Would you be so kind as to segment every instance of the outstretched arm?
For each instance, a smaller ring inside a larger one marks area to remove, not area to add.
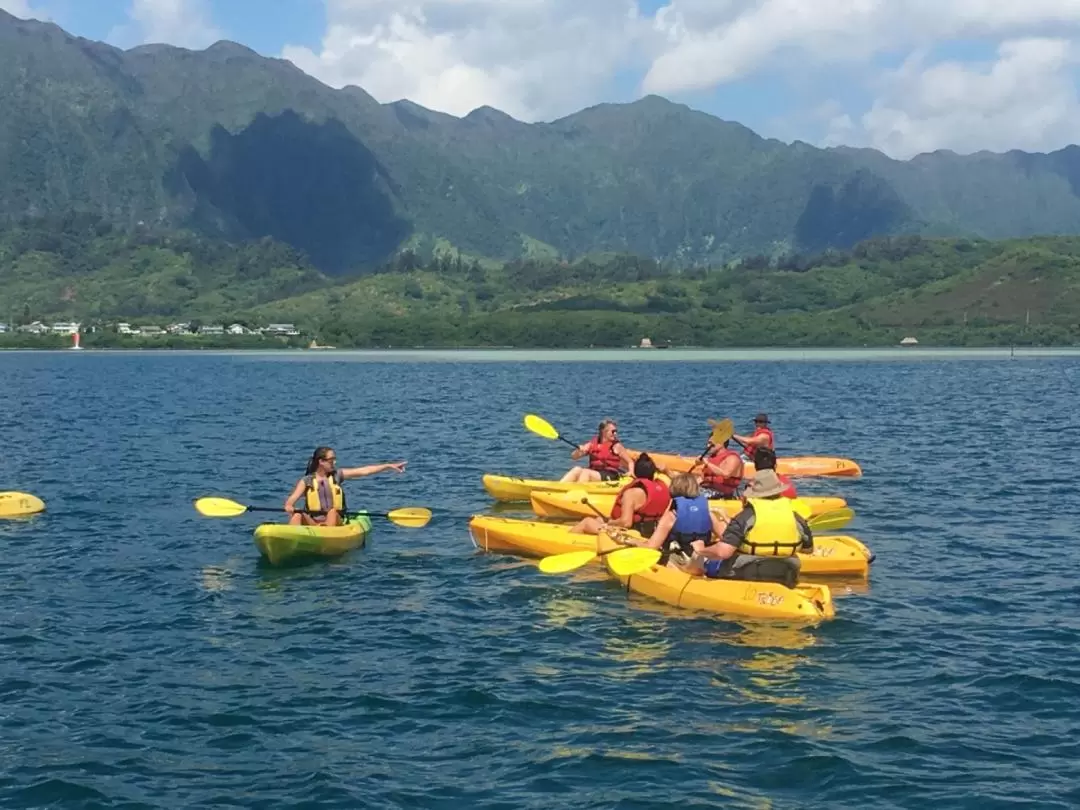
[[[405,470],[406,461],[399,462],[385,463],[353,468],[344,468],[339,471],[344,479],[357,478],[392,470],[402,474]]]

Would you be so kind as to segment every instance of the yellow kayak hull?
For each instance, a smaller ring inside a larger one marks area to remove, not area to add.
[[[488,494],[497,501],[512,502],[528,502],[531,494],[536,491],[557,492],[567,492],[573,490],[582,490],[589,494],[615,494],[633,479],[625,478],[616,481],[587,483],[569,483],[553,480],[532,479],[490,474],[484,474],[483,485]]]
[[[589,505],[597,508],[604,516],[610,516],[617,494],[588,494],[588,503],[582,503],[576,491],[573,496],[566,492],[534,491],[528,499],[535,514],[541,517],[568,519],[596,516],[596,512]],[[808,512],[803,515],[809,517],[847,507],[846,499],[836,497],[810,497],[802,496],[795,500],[803,502]],[[738,499],[709,499],[710,510],[723,513],[732,518],[742,510],[744,504]]]
[[[323,526],[292,526],[287,524],[269,523],[259,525],[254,531],[254,542],[263,557],[270,563],[274,565],[305,558],[330,558],[339,556],[364,545],[371,528],[370,518],[360,516],[343,525],[327,527]]]
[[[470,535],[476,547],[485,551],[541,557],[582,550],[604,551],[616,547],[616,543],[608,536],[573,533],[570,525],[482,515],[476,515],[469,522]],[[810,554],[799,554],[802,574],[828,576],[867,576],[873,555],[867,547],[855,538],[842,535],[823,535],[814,539],[814,551]],[[632,537],[641,537],[636,532],[626,532]]]
[[[45,510],[45,504],[40,498],[27,493],[15,491],[0,492],[0,518],[14,518],[28,516],[39,513]]]
[[[617,577],[627,590],[678,607],[693,610],[703,610],[746,617],[804,621],[816,621],[835,618],[835,608],[830,587],[824,584],[802,585],[790,588],[778,583],[704,578],[692,576],[665,566],[655,565],[645,571],[627,576],[613,574],[608,563],[608,572]]]
[[[793,477],[858,477],[862,475],[861,465],[850,459],[819,456],[806,456],[802,457],[778,457],[776,469],[777,474]],[[697,461],[697,457],[691,457],[659,452],[648,451],[650,456],[659,465],[671,471],[682,472],[690,471]],[[751,479],[755,472],[754,463],[747,461],[744,465],[743,479]],[[629,455],[635,459],[644,451],[628,450]],[[700,471],[700,463],[696,467]]]

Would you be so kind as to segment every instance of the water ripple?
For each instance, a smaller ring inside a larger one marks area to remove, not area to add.
[[[50,511],[32,520],[0,523],[0,652],[0,806],[13,807],[551,808],[827,807],[1075,807],[1080,799],[1080,619],[1076,618],[1079,492],[1060,464],[1080,451],[1080,418],[1073,407],[1080,363],[1072,358],[769,362],[455,362],[349,356],[57,353],[0,355],[0,424],[21,438],[0,460],[0,482],[44,497]],[[484,471],[554,476],[568,465],[564,451],[521,430],[521,413],[541,412],[573,439],[585,438],[602,416],[617,415],[623,435],[636,446],[689,452],[700,448],[708,417],[732,416],[741,426],[760,409],[771,413],[785,453],[843,455],[858,459],[867,475],[859,481],[805,481],[807,494],[842,494],[858,512],[850,530],[878,553],[869,585],[837,586],[838,619],[813,629],[726,619],[629,597],[597,568],[548,579],[530,562],[475,551],[468,538],[464,516],[492,508],[478,481]],[[424,503],[437,513],[423,532],[380,523],[366,548],[335,562],[279,571],[258,563],[250,535],[255,519],[207,520],[194,513],[190,500],[207,493],[278,505],[315,444],[333,443],[345,464],[409,458],[409,472],[349,484],[350,502],[378,509]]]

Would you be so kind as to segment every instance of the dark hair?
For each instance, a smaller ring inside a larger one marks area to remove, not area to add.
[[[776,455],[774,450],[766,446],[761,446],[755,450],[753,459],[756,470],[770,469],[775,470],[776,466]]]
[[[653,479],[656,473],[656,466],[654,462],[647,453],[641,453],[634,463],[634,474],[636,478]]]
[[[305,472],[306,475],[310,475],[317,471],[319,463],[333,449],[329,447],[321,446],[315,449],[307,465]]]

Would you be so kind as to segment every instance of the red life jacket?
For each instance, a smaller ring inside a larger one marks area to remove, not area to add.
[[[739,452],[722,447],[706,460],[711,464],[718,466],[728,458],[733,457],[739,460],[738,475],[727,477],[718,476],[710,468],[705,468],[703,479],[703,484],[726,498],[734,497],[742,481],[743,465],[742,458]]]
[[[621,457],[613,450],[618,441],[607,444],[602,444],[597,436],[590,442],[589,451],[589,468],[598,471],[608,471],[619,472],[623,465]]]
[[[798,497],[796,489],[793,483],[789,477],[781,475],[778,475],[778,480],[785,486],[781,493],[781,497],[794,499],[794,498]]]
[[[636,510],[633,516],[631,525],[644,521],[652,521],[659,520],[669,508],[671,500],[670,492],[668,486],[660,481],[640,478],[634,480],[618,493],[611,515],[611,520],[618,520],[622,513],[622,505],[621,501],[623,494],[633,487],[641,487],[647,495],[645,503]]]
[[[755,447],[765,446],[775,450],[775,438],[772,430],[767,427],[756,427],[754,432],[750,438],[756,438],[763,435],[768,437],[768,443],[764,445],[755,445]]]

